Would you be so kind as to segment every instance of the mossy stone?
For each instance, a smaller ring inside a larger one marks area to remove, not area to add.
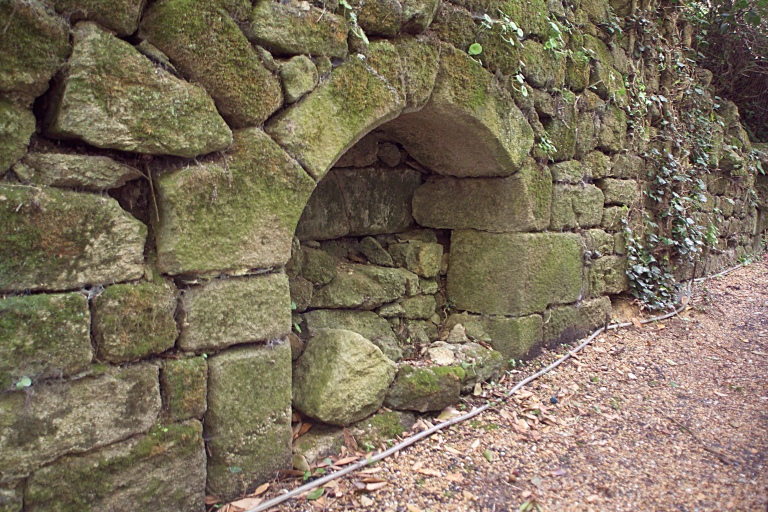
[[[184,296],[180,302],[179,323],[181,329],[178,344],[183,350],[194,351],[209,349],[220,349],[237,344],[277,340],[288,334],[292,325],[289,288],[287,275],[277,274],[210,281],[206,284],[185,290]]]
[[[342,329],[358,333],[370,341],[380,349],[384,355],[395,362],[402,358],[403,354],[396,337],[390,325],[385,319],[373,312],[367,311],[341,310],[326,310],[321,309],[308,312],[304,316],[309,334],[317,333],[322,329]]]
[[[403,23],[403,5],[397,0],[360,0],[350,3],[355,9],[359,26],[363,29],[368,36],[374,36],[393,37],[397,35],[401,28]]]
[[[132,438],[84,455],[63,457],[35,473],[29,480],[25,492],[25,509],[32,511],[45,511],[108,510],[118,512],[127,512],[139,509],[146,510],[201,510],[205,491],[205,453],[200,422],[193,420],[185,423],[157,426],[144,436]]]
[[[440,44],[440,66],[431,98],[425,107],[419,111],[402,115],[382,128],[385,133],[401,143],[411,156],[436,173],[459,177],[510,176],[523,165],[533,144],[533,131],[508,92],[494,79],[493,75],[465,53],[447,44]]]
[[[577,113],[575,107],[577,97],[571,92],[564,90],[558,95],[553,96],[554,107],[558,113],[556,117],[543,121],[543,125],[551,142],[555,146],[555,151],[547,155],[551,160],[557,162],[572,159],[575,155],[577,139]]]
[[[600,151],[592,151],[583,157],[582,164],[589,172],[593,179],[601,179],[612,175],[612,159]]]
[[[314,187],[314,182],[294,160],[257,127],[236,131],[234,145],[222,163],[205,163],[191,167],[185,166],[157,177],[155,183],[160,222],[156,225],[158,265],[162,272],[173,274],[194,273],[242,272],[251,269],[284,265],[290,257],[291,241],[303,208]]]
[[[513,318],[494,316],[487,317],[484,321],[485,329],[491,339],[490,344],[493,349],[501,354],[504,361],[507,362],[511,359],[520,359],[530,355],[542,344],[542,328],[543,324],[541,315],[529,315],[524,317]]]
[[[232,141],[231,131],[217,112],[213,101],[201,87],[182,81],[160,67],[156,66],[131,45],[100,28],[94,22],[81,22],[75,27],[73,51],[62,80],[53,98],[53,104],[47,119],[47,133],[54,138],[78,139],[97,147],[152,154],[188,157],[225,149]]]
[[[362,239],[360,243],[360,250],[372,264],[383,266],[395,266],[391,256],[375,238],[369,236]]]
[[[0,512],[21,512],[24,504],[23,499],[24,486],[25,482],[22,480],[17,480],[12,482],[0,484]]]
[[[403,309],[403,317],[409,319],[421,319],[426,320],[430,318],[435,314],[436,304],[434,296],[430,295],[418,295],[418,296],[406,298],[400,303]]]
[[[399,410],[411,410],[420,412],[437,411],[459,402],[461,382],[465,375],[464,370],[458,366],[415,368],[409,365],[400,367],[393,383],[387,392],[384,403],[386,407]]]
[[[397,116],[402,110],[405,100],[399,76],[393,84],[383,74],[384,69],[400,69],[400,57],[389,42],[382,41],[370,44],[367,58],[351,57],[342,65],[334,69],[330,77],[300,102],[294,104],[271,119],[265,130],[318,181],[323,178],[332,165],[353,145],[373,128]],[[261,4],[278,5],[263,0]]]
[[[432,22],[440,4],[440,0],[402,0],[403,10],[403,30],[410,33],[419,34],[425,32]]]
[[[601,228],[610,231],[621,231],[624,227],[624,221],[629,217],[629,208],[622,206],[613,206],[604,208],[601,223]]]
[[[620,153],[613,156],[612,161],[612,166],[610,176],[612,177],[624,179],[643,178],[643,172],[645,168],[645,163],[642,157],[629,153]]]
[[[549,228],[557,231],[568,229],[597,227],[602,219],[604,198],[601,189],[591,184],[572,185],[564,184],[557,184],[554,189],[552,203],[552,216]]]
[[[334,170],[330,171],[326,177],[318,182],[317,186],[307,202],[296,227],[296,237],[303,241],[322,240],[328,240],[343,237],[349,233],[350,224],[341,187]]]
[[[343,426],[361,420],[374,412],[382,405],[387,389],[394,379],[396,370],[395,364],[367,339],[351,331],[336,329],[321,329],[307,344],[306,349],[296,363],[293,375],[293,406],[313,418],[330,424]]]
[[[496,19],[499,9],[523,30],[526,37],[533,35],[539,38],[546,38],[549,34],[549,11],[546,0],[454,0],[453,3],[463,6],[469,11],[475,13],[488,14]]]
[[[580,159],[584,158],[587,154],[596,148],[597,144],[597,124],[596,126],[597,117],[595,113],[590,111],[585,111],[577,113],[573,122],[575,129],[575,145],[574,158]],[[585,98],[583,94],[580,98]]]
[[[640,198],[640,193],[637,182],[633,180],[622,180],[610,178],[606,178],[596,182],[597,186],[603,191],[606,205],[622,205],[631,206],[637,203]]]
[[[626,113],[620,108],[614,105],[610,105],[606,107],[604,114],[601,117],[601,124],[597,134],[598,136],[598,148],[609,153],[615,153],[624,149],[626,144],[627,122]]]
[[[334,259],[327,253],[321,250],[307,247],[302,247],[303,262],[302,267],[301,276],[317,285],[321,286],[330,283],[335,277],[337,273]]]
[[[437,13],[430,28],[430,32],[443,41],[450,44],[455,47],[460,49],[467,48],[477,40],[478,27],[471,13],[466,9],[452,3],[443,3]],[[483,49],[485,53],[485,44]]]
[[[3,28],[3,36],[0,40],[0,93],[12,93],[19,96],[28,103],[48,89],[49,81],[65,62],[70,53],[69,26],[63,19],[57,16],[43,2],[1,2],[0,7],[0,24]]]
[[[596,24],[607,22],[609,11],[608,0],[582,0],[579,5],[580,9],[587,14],[589,20]]]
[[[490,29],[482,29],[478,30],[474,39],[470,44],[476,42],[482,45],[482,52],[476,56],[488,70],[494,73],[500,73],[509,77],[516,75],[523,70],[521,59],[524,50],[521,42],[513,43],[517,40],[517,36],[500,23],[494,23]],[[461,46],[460,48],[468,49],[468,46]]]
[[[63,15],[72,23],[83,20],[93,21],[123,37],[128,36],[136,32],[142,12],[147,0],[121,0],[106,2],[99,0],[53,0],[53,5],[57,13]]]
[[[521,60],[526,65],[522,67],[521,71],[527,82],[534,87],[549,90],[556,90],[561,89],[564,84],[566,69],[566,59],[565,54],[546,50],[542,44],[534,40],[527,40],[521,55]]]
[[[461,383],[461,389],[462,393],[470,393],[478,382],[489,382],[498,377],[505,366],[507,361],[503,357],[501,353],[495,350],[486,348],[479,344],[471,342],[457,345],[455,351],[457,360],[461,363],[461,368],[465,370],[465,375]]]
[[[461,229],[469,228],[495,232],[534,231],[546,228],[549,223],[552,183],[550,169],[540,166],[532,159],[526,159],[522,169],[512,176],[504,178],[489,178],[459,179],[447,177],[432,177],[415,192],[413,200],[414,216],[420,225],[436,228]]]
[[[144,36],[167,55],[179,71],[190,80],[201,85],[213,98],[220,113],[232,127],[237,128],[260,125],[282,105],[283,98],[281,86],[277,78],[264,67],[255,50],[229,15],[215,4],[196,0],[162,0],[152,4],[142,19],[141,31]]]
[[[596,299],[583,301],[578,304],[554,307],[544,314],[547,320],[544,325],[544,342],[546,346],[552,347],[562,344],[570,344],[589,333],[594,329],[605,324],[611,313],[611,303],[609,297],[601,297]]]
[[[126,212],[112,198],[47,188],[38,189],[26,186],[0,185],[0,291],[42,290],[71,290],[85,285],[137,279],[144,274],[144,244],[147,234],[146,226]]]
[[[81,453],[119,441],[133,435],[148,431],[154,424],[161,407],[157,366],[141,364],[125,368],[108,368],[100,376],[81,379],[50,386],[33,386],[34,393],[31,397],[22,391],[0,394],[0,451],[0,482],[26,476],[39,467],[70,453]]]
[[[593,64],[590,76],[590,87],[597,93],[599,97],[606,101],[611,100],[618,106],[625,106],[629,102],[622,75],[613,67],[599,61]]]
[[[317,68],[310,58],[302,55],[300,56],[295,56],[280,66],[280,74],[286,102],[289,103],[294,103],[304,95],[314,89],[318,82],[318,73]]]
[[[301,454],[309,464],[320,460],[326,457],[338,455],[344,445],[344,430],[341,428],[320,424],[313,424],[311,429],[307,432],[294,440],[292,448],[294,454]]]
[[[450,262],[448,273],[447,295],[454,300],[457,308],[478,313],[521,316],[544,311],[547,305],[573,302],[580,296],[582,287],[582,242],[580,236],[573,234],[495,234],[464,230],[457,230],[452,232]],[[497,283],[492,288],[486,283]]]
[[[439,271],[443,252],[443,248],[441,244],[423,242],[416,240],[412,240],[404,243],[391,244],[388,249],[392,257],[395,264],[425,278],[431,278],[437,275]]]
[[[604,256],[592,262],[592,265],[589,270],[589,289],[591,296],[595,297],[606,294],[617,294],[628,290],[629,286],[628,278],[626,273],[627,259],[619,256]]]
[[[342,17],[312,6],[307,10],[288,4],[277,3],[269,0],[256,1],[247,26],[244,31],[251,42],[259,45],[278,55],[292,55],[307,54],[341,58],[346,57],[348,51],[347,38],[349,29],[346,20]]]
[[[206,359],[202,357],[193,357],[184,359],[167,360],[161,369],[160,378],[161,390],[165,415],[168,421],[175,422],[193,418],[202,419],[207,407],[207,389],[208,369]]]
[[[2,174],[24,156],[31,137],[35,130],[35,117],[31,110],[20,106],[15,102],[0,96],[0,174]]]
[[[367,449],[378,446],[382,443],[396,438],[411,428],[415,422],[415,418],[414,413],[398,411],[390,411],[375,414],[366,419],[354,424],[351,430],[360,448]]]
[[[584,182],[587,179],[591,178],[590,167],[584,168],[580,161],[574,160],[569,160],[550,165],[550,169],[552,176],[552,181],[560,183],[576,184]]]
[[[53,153],[29,152],[20,163],[13,167],[14,172],[22,182],[30,184],[67,188],[83,189],[89,191],[98,191],[121,187],[129,181],[143,177],[142,173],[136,169],[105,156],[99,156]]]
[[[110,286],[93,301],[93,333],[99,359],[113,363],[122,363],[161,353],[174,346],[178,333],[174,316],[176,309],[176,288],[170,284],[141,283],[137,285],[126,284]]]
[[[291,301],[291,305],[295,312],[298,313],[305,311],[310,305],[314,291],[314,286],[312,282],[299,276],[289,278],[289,285]]]
[[[329,284],[315,291],[312,298],[311,308],[351,308],[372,309],[402,297],[406,294],[409,273],[413,277],[413,274],[404,269],[379,267],[367,265],[350,264],[338,267],[336,278]]]
[[[0,390],[7,390],[20,379],[25,376],[36,380],[55,377],[68,377],[87,370],[93,356],[90,340],[90,315],[87,299],[81,293],[43,295],[11,296],[0,299]]]
[[[600,229],[589,229],[583,233],[585,239],[586,249],[591,255],[593,259],[602,256],[609,255],[613,252],[614,242],[614,236]]]
[[[209,451],[207,485],[208,492],[226,500],[232,500],[253,489],[261,483],[272,479],[278,470],[289,468],[291,463],[291,349],[287,342],[273,347],[265,346],[232,349],[209,358],[208,408],[204,422]]]

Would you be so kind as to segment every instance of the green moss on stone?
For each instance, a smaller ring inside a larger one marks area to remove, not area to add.
[[[37,189],[24,186],[0,185],[0,291],[19,291],[27,289],[46,290],[65,290],[87,285],[140,278],[143,274],[143,253],[147,227],[121,209],[115,199],[54,189]]]
[[[94,21],[107,28],[114,31],[120,36],[129,36],[136,31],[146,0],[121,0],[105,2],[101,0],[53,0],[55,10],[66,17],[73,23],[82,20],[89,20]]]
[[[31,110],[22,107],[9,99],[0,96],[0,175],[6,171],[15,163],[24,156],[31,137],[35,130],[35,117]]]
[[[206,358],[196,357],[187,359],[167,360],[161,371],[161,391],[163,398],[165,412],[169,421],[179,421],[194,418],[201,418],[206,409],[207,389],[207,380],[208,372]]]
[[[369,446],[377,446],[381,443],[403,435],[404,430],[400,413],[393,411],[375,414],[369,418],[360,422],[355,425],[355,429],[360,431],[355,436],[356,441],[361,448]]]
[[[148,282],[136,285],[118,285],[110,286],[93,301],[93,331],[99,358],[114,363],[120,363],[143,358],[149,355],[161,353],[174,345],[178,333],[174,316],[176,308],[176,290],[171,284],[157,285]]]
[[[213,98],[223,117],[235,128],[259,125],[282,105],[282,90],[279,82],[264,66],[252,46],[235,23],[225,11],[213,5],[195,0],[163,0],[153,4],[142,19],[142,31],[150,42],[167,54],[173,63],[185,76],[204,87]]]
[[[315,185],[305,171],[258,128],[238,130],[231,152],[221,164],[208,163],[193,167],[184,167],[156,178],[156,188],[160,221],[156,229],[159,269],[170,274],[233,271],[284,265],[290,257],[291,240],[303,208]]]
[[[25,376],[35,380],[54,377],[66,377],[86,370],[92,358],[90,339],[90,315],[86,298],[80,294],[13,296],[0,299],[0,390],[5,390]]]

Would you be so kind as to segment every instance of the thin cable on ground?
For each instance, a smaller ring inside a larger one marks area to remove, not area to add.
[[[499,402],[489,402],[484,405],[465,414],[435,425],[412,436],[384,451],[355,463],[342,469],[301,486],[285,494],[278,496],[247,510],[246,512],[263,512],[292,498],[386,458],[415,443],[420,440],[454,424],[468,420],[497,405]],[[541,370],[517,383],[514,387],[507,392],[508,397],[532,381],[537,379],[546,374],[582,350],[598,336],[607,330],[614,330],[634,325],[633,321],[607,325],[596,330],[580,344],[560,358]],[[722,276],[744,266],[740,264],[717,274],[692,280],[689,284],[685,299],[680,306],[673,311],[663,315],[642,320],[638,323],[645,324],[661,321],[677,315],[684,310],[689,303],[692,295],[691,282],[698,282]]]

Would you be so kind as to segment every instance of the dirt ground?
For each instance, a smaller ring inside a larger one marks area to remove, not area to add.
[[[616,331],[599,337],[577,357],[519,391],[511,400],[471,420],[453,426],[369,468],[325,485],[324,489],[283,504],[271,510],[480,511],[708,511],[717,510],[766,511],[768,503],[768,298],[768,264],[764,259],[725,276],[694,285],[694,296],[683,314],[665,321]],[[499,385],[484,390],[485,397],[470,397],[463,406],[465,411],[502,395],[514,384],[565,353],[566,346],[508,374]],[[301,479],[272,483],[249,502],[249,506],[300,484]],[[436,419],[425,416],[414,428],[421,429]]]

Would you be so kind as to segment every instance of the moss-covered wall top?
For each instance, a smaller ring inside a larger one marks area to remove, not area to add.
[[[307,438],[293,444],[292,409],[327,424],[351,426],[367,443],[372,433],[356,423],[384,406],[403,411],[435,411],[503,370],[509,358],[532,357],[543,344],[570,342],[610,315],[610,296],[628,292],[661,305],[673,295],[674,279],[721,265],[752,252],[765,224],[761,208],[768,194],[758,166],[768,164],[768,150],[748,138],[734,104],[711,93],[711,74],[695,66],[689,28],[673,8],[652,1],[370,0],[337,3],[258,0],[0,0],[0,510],[204,510],[204,492],[232,499],[291,465],[293,450],[321,455]],[[336,440],[342,430],[328,425],[323,435]],[[390,422],[388,413],[367,423]],[[358,393],[338,383],[352,382]]]

